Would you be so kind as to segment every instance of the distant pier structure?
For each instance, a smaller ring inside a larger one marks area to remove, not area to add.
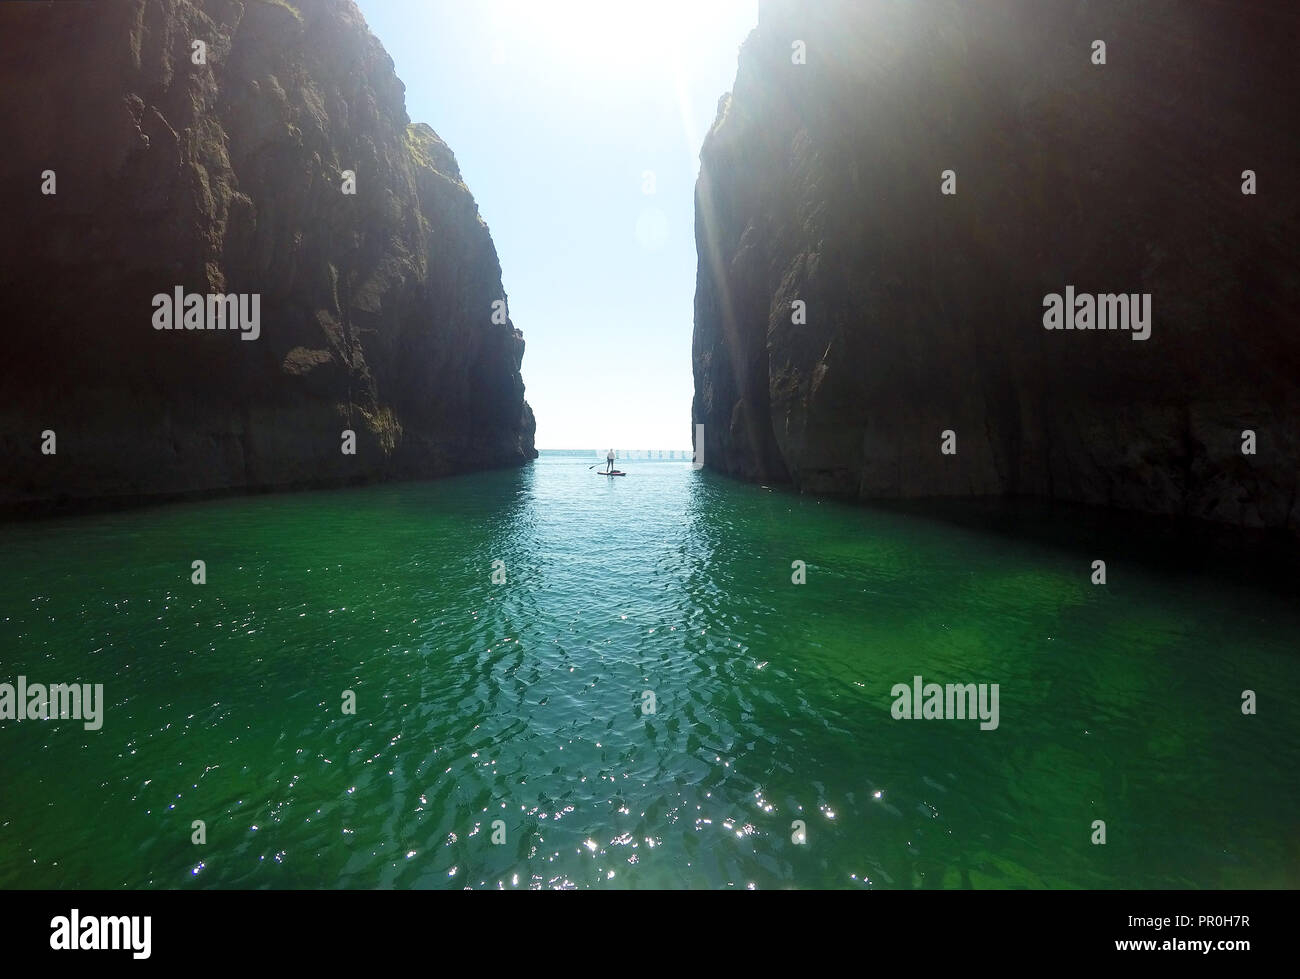
[[[621,449],[615,448],[615,452],[619,461],[691,461],[693,457],[691,449]],[[594,455],[604,462],[607,449],[594,450]]]

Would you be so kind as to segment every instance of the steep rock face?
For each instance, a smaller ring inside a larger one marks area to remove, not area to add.
[[[1284,0],[1233,5],[1069,0],[832,0],[817,4],[769,0],[741,53],[736,82],[706,140],[696,195],[699,268],[695,309],[693,422],[704,424],[703,462],[730,474],[859,498],[1026,495],[1300,531],[1300,274],[1297,262],[1298,75],[1292,40],[1300,33],[1300,11]],[[1044,297],[1073,285],[1079,293],[1151,293],[1153,329],[1145,342],[1126,332],[1050,331],[1043,328]],[[941,172],[956,171],[956,196],[941,194]],[[1241,453],[1244,429],[1257,432],[1257,455]],[[956,432],[957,455],[940,453],[944,430]],[[1258,195],[1241,193],[1246,169],[1257,172]],[[1094,40],[1106,41],[1106,65],[1093,64]],[[806,325],[791,322],[794,302],[806,302]],[[806,45],[806,64],[792,63],[798,41]]]
[[[6,4],[0,11],[0,129],[7,142],[0,163],[6,218],[0,226],[0,291],[7,310],[0,443],[6,461],[0,506],[110,498],[130,499],[239,488],[270,488],[432,475],[521,462],[534,456],[533,422],[520,374],[523,338],[492,306],[505,298],[496,250],[449,149],[427,125],[410,125],[393,64],[351,0],[105,0],[92,4]],[[154,330],[152,297],[178,288],[188,293],[260,295],[260,336],[254,341],[226,331]],[[57,436],[55,456],[39,451],[45,429]],[[341,452],[344,429],[356,432],[356,455]],[[54,171],[57,194],[41,193],[46,170]],[[347,170],[356,172],[356,195],[342,193]],[[206,43],[206,64],[194,64],[194,41]]]

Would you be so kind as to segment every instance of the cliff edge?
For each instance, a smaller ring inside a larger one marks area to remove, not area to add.
[[[106,0],[91,4],[5,4],[0,11],[0,129],[7,142],[0,163],[6,219],[0,226],[0,281],[9,343],[1,363],[0,451],[6,459],[0,507],[113,499],[130,501],[226,490],[283,488],[426,476],[519,463],[534,457],[534,425],[520,373],[524,341],[509,319],[496,250],[450,149],[428,126],[410,123],[394,65],[351,0]],[[355,453],[345,452],[347,430],[355,433]]]
[[[897,2],[893,0],[766,0],[702,151],[695,206],[699,265],[695,303],[693,423],[703,425],[703,464],[736,476],[854,498],[1031,496],[1300,532],[1300,255],[1297,251],[1300,73],[1290,40],[1300,33],[1300,11],[1283,0],[1222,4],[1052,0]],[[1053,295],[1077,297],[1080,328],[1046,329]],[[1097,317],[1114,295],[1134,298],[1128,327],[1097,329]],[[1151,302],[1147,338],[1136,328],[1144,295]]]

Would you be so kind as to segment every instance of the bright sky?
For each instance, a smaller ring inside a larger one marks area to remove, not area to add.
[[[756,0],[357,0],[373,31],[390,53],[405,87],[411,120],[428,123],[448,143],[491,231],[501,262],[511,318],[526,338],[523,378],[536,415],[538,448],[690,449],[691,342],[696,264],[693,196],[700,144],[715,115],[718,99],[734,82],[738,48],[757,21]]]

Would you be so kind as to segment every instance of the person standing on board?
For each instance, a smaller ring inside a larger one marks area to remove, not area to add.
[[[607,453],[606,459],[607,461],[607,468],[606,472],[613,472],[613,464],[615,460],[615,455],[614,451],[611,447]]]

